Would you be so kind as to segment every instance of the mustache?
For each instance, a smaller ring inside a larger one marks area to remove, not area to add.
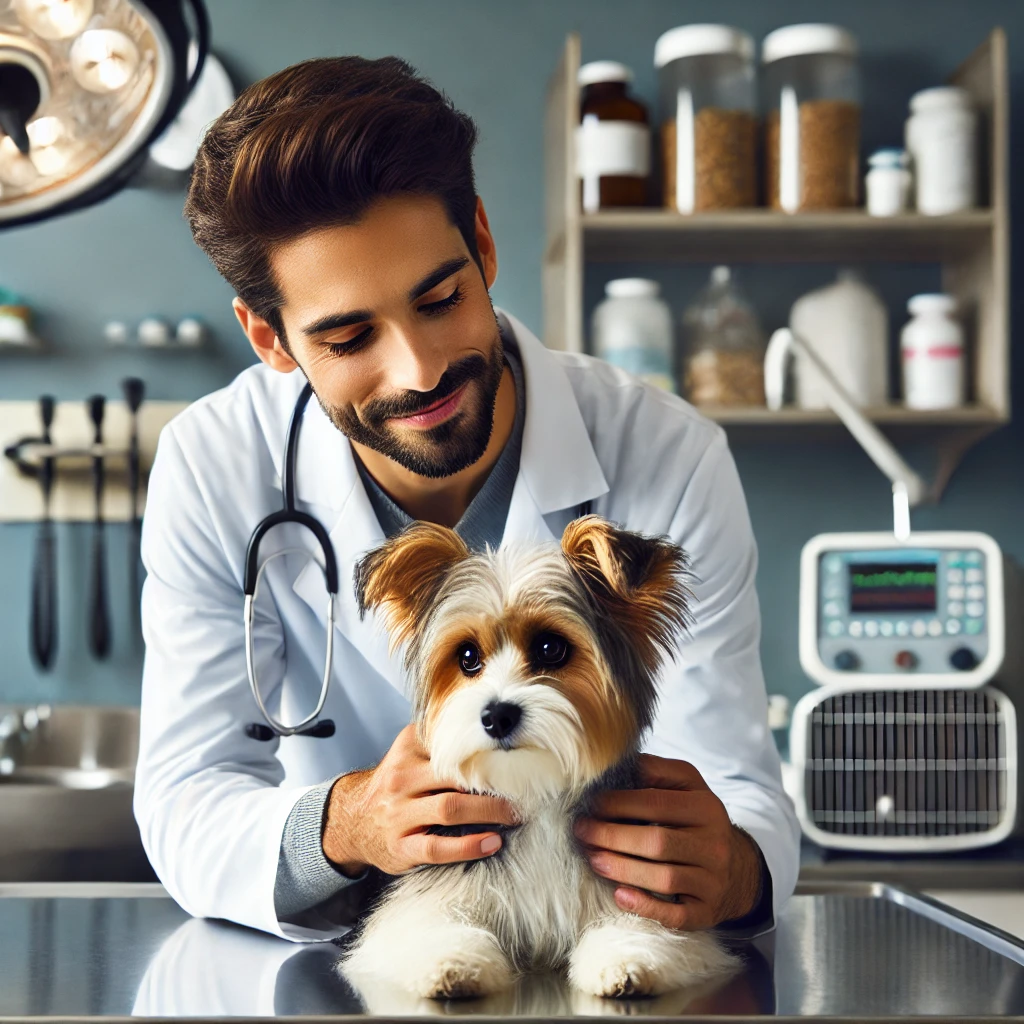
[[[392,397],[375,399],[364,408],[362,419],[369,425],[379,427],[391,418],[411,416],[449,397],[468,382],[485,378],[488,368],[487,360],[481,355],[470,355],[449,366],[433,389],[428,392],[407,391]]]

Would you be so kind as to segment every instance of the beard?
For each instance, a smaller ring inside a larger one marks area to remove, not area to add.
[[[434,479],[450,476],[472,465],[483,456],[492,434],[496,401],[505,363],[500,331],[496,332],[490,356],[472,355],[450,365],[430,392],[403,391],[391,397],[372,399],[358,414],[352,405],[332,406],[317,397],[323,411],[337,428],[350,439],[383,455],[415,474]],[[394,418],[414,415],[450,396],[465,385],[466,389],[458,412],[432,428],[420,430],[395,428],[390,421]]]

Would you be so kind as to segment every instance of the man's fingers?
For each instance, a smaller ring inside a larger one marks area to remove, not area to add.
[[[456,790],[448,790],[419,800],[413,805],[418,819],[417,827],[428,825],[492,824],[516,825],[521,823],[515,809],[508,801],[494,796],[464,793]]]
[[[597,851],[588,858],[595,873],[612,881],[668,896],[681,896],[705,900],[714,884],[714,878],[705,869],[675,864],[654,862],[604,851]]]
[[[461,837],[447,837],[418,832],[404,838],[401,843],[402,857],[413,865],[444,864],[475,860],[490,856],[501,848],[502,842],[501,836],[493,832],[480,833]]]
[[[585,845],[654,861],[703,867],[709,866],[706,862],[714,858],[685,830],[648,825],[626,825],[591,819],[580,819],[575,828],[575,834]]]
[[[671,789],[705,790],[709,788],[698,770],[691,764],[684,761],[660,757],[655,755],[644,754],[638,759],[641,777],[645,785],[652,788]]]
[[[658,788],[631,790],[612,790],[601,794],[593,801],[593,816],[608,819],[633,819],[656,824],[683,827],[706,824],[714,811],[714,806],[709,806],[708,799],[714,799],[710,791],[692,791],[681,797],[679,790]]]
[[[658,922],[671,929],[680,930],[702,930],[713,926],[713,918],[710,908],[700,900],[684,898],[683,902],[677,903],[664,902],[633,887],[621,886],[615,890],[615,902],[621,909]]]

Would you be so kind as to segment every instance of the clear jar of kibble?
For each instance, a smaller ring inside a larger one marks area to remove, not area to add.
[[[762,44],[763,94],[766,107],[765,140],[766,199],[771,207],[788,212],[854,207],[858,201],[861,92],[856,39],[849,31],[834,25],[804,24],[781,28],[769,34]]]
[[[655,65],[658,69],[664,206],[682,213],[753,206],[757,204],[757,112],[755,46],[752,36],[732,27],[709,24],[695,24],[673,28],[658,39],[655,50]]]

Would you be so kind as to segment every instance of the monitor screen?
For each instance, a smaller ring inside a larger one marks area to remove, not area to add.
[[[936,590],[937,562],[875,562],[849,563],[850,601],[850,613],[873,613],[919,611],[934,611],[937,606]]]

